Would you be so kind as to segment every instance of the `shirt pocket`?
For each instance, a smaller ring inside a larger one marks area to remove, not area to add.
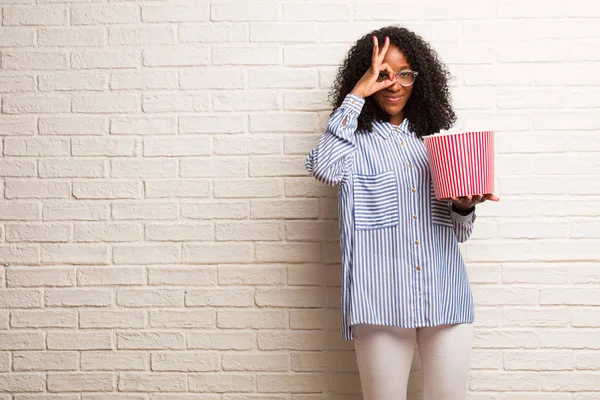
[[[431,186],[431,201],[432,219],[432,223],[434,224],[452,227],[454,227],[450,211],[450,206],[447,201],[437,200],[434,193],[433,186]]]
[[[354,209],[355,229],[359,230],[376,229],[397,226],[399,222],[399,212],[397,178],[394,171],[388,171],[380,174],[372,175],[368,175],[354,174],[353,179]]]

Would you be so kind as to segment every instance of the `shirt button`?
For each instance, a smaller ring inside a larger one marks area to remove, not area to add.
[[[421,270],[421,267],[420,266],[416,266],[416,270],[419,271]]]
[[[413,215],[413,219],[416,220],[417,220],[418,216],[417,215]]]
[[[403,147],[405,143],[403,140],[400,144],[401,144]]]
[[[416,244],[414,245],[419,245],[419,241],[417,240],[416,239],[414,243]]]
[[[422,295],[422,293],[420,292],[418,292],[418,296],[421,297]]]
[[[412,193],[416,193],[416,188],[413,188],[411,189]]]
[[[410,169],[412,167],[412,163],[409,163],[408,166]]]

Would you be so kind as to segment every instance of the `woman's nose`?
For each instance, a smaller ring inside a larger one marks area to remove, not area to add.
[[[399,83],[397,78],[394,83],[390,86],[387,89],[387,90],[395,93],[401,91],[403,87]]]

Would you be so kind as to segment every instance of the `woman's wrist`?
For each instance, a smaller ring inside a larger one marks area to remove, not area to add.
[[[472,208],[465,209],[457,207],[456,204],[452,204],[452,210],[457,213],[464,216],[468,215],[474,211],[475,207],[475,206],[470,207]]]
[[[355,87],[350,93],[356,96],[360,97],[364,99],[366,97],[363,91],[359,88]]]

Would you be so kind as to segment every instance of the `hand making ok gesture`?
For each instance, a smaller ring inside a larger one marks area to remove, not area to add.
[[[371,66],[365,73],[355,86],[352,93],[363,98],[365,98],[380,90],[384,89],[392,85],[397,81],[392,68],[383,61],[390,45],[389,37],[386,37],[383,47],[380,51],[377,36],[373,36],[373,48]],[[390,78],[383,80],[379,79],[382,72],[387,72]]]

